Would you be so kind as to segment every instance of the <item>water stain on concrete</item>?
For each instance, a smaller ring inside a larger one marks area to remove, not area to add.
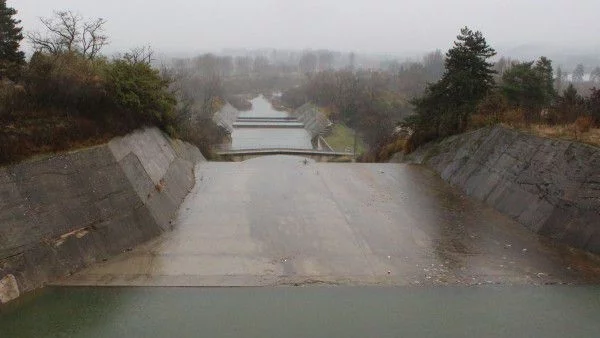
[[[203,163],[196,168],[196,186],[182,206],[172,232],[120,256],[57,283],[65,285],[234,286],[330,284],[361,285],[397,285],[576,284],[600,282],[600,260],[595,256],[551,242],[491,208],[459,192],[423,166],[399,164],[348,164],[304,163],[301,157],[274,156],[258,158],[240,163]]]

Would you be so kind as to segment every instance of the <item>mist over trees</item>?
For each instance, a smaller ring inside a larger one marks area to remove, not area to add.
[[[555,65],[546,57],[530,60],[519,60],[506,56],[499,57],[480,32],[462,28],[453,47],[444,54],[440,49],[412,59],[327,50],[229,49],[217,54],[204,54],[189,58],[175,58],[164,61],[159,70],[151,47],[139,47],[111,57],[102,54],[110,40],[104,29],[107,21],[102,18],[86,18],[72,11],[56,11],[53,16],[39,19],[43,29],[24,34],[14,10],[0,0],[0,122],[13,124],[0,132],[0,161],[11,160],[42,149],[66,149],[79,142],[99,141],[146,125],[157,126],[174,136],[182,137],[197,144],[208,155],[212,144],[220,143],[226,135],[213,121],[213,115],[229,102],[241,111],[250,108],[248,98],[260,94],[283,93],[277,104],[278,108],[293,109],[310,102],[322,108],[333,122],[350,127],[376,152],[384,148],[386,154],[395,149],[387,147],[390,143],[399,144],[395,138],[399,131],[410,134],[407,150],[426,142],[494,123],[529,126],[537,123],[597,126],[600,122],[600,92],[596,88],[600,83],[600,66],[587,59]],[[33,52],[28,61],[19,47],[25,34]],[[28,144],[19,150],[17,144]]]
[[[314,73],[306,72],[306,78],[301,84],[284,92],[281,101],[290,108],[296,108],[307,102],[311,102],[323,108],[328,114],[330,119],[336,123],[342,124],[354,129],[368,145],[375,148],[386,142],[396,127],[401,121],[413,112],[410,99],[423,93],[428,82],[438,80],[444,70],[444,57],[439,50],[426,55],[421,62],[406,61],[408,62],[388,61],[383,62],[376,68],[369,69],[359,68],[352,64],[355,55],[350,54],[350,65],[340,69],[332,69]],[[315,60],[305,54],[302,60]],[[300,67],[303,72],[307,69]]]
[[[520,62],[501,57],[495,64],[487,61],[496,55],[494,49],[490,47],[481,33],[464,27],[451,49],[447,52],[445,64],[446,71],[440,81],[428,85],[424,95],[412,101],[416,112],[401,124],[412,131],[405,146],[407,152],[429,141],[466,131],[466,129],[502,123],[521,128],[540,123],[551,125],[574,123],[575,135],[588,131],[591,126],[600,124],[597,89],[591,87],[588,98],[580,95],[575,85],[584,85],[585,68],[581,63],[575,68],[572,77],[572,82],[567,84],[567,76],[559,66],[555,75],[551,60],[542,56],[536,61]],[[590,82],[595,83],[597,76],[590,75]]]
[[[585,70],[583,64],[578,64],[574,70],[572,74],[572,78],[573,82],[578,83],[584,82],[583,81],[583,79],[585,74]]]

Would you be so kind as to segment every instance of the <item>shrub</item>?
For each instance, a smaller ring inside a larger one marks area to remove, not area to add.
[[[176,99],[168,88],[169,82],[163,79],[149,64],[124,60],[109,61],[105,59],[90,60],[76,53],[62,53],[54,55],[35,53],[24,71],[21,84],[14,84],[9,81],[0,83],[0,118],[3,122],[3,126],[0,130],[0,163],[6,163],[23,159],[37,153],[60,151],[95,144],[146,125],[157,126],[172,135],[177,135],[175,111]]]
[[[212,148],[212,145],[220,143],[226,138],[227,134],[226,130],[214,123],[212,119],[198,119],[196,120],[188,121],[178,124],[175,129],[177,137],[198,147],[204,156],[208,159],[214,159],[215,155]]]
[[[521,127],[525,125],[526,125],[526,114],[524,110],[520,109],[513,109],[505,111],[502,115],[502,122],[503,122],[510,126],[515,127]]]
[[[228,102],[236,109],[240,111],[248,111],[252,109],[252,104],[249,99],[250,98],[246,95],[229,95],[227,98],[227,102]]]
[[[133,62],[126,60],[117,60],[108,65],[106,72],[107,92],[114,105],[123,113],[118,118],[122,118],[126,126],[137,127],[144,125],[157,125],[166,131],[174,124],[175,116],[175,108],[177,101],[174,95],[168,90],[169,82],[161,77],[158,70],[153,69],[149,64],[140,62]]]
[[[13,83],[9,81],[2,81],[0,84],[0,120],[4,120],[9,118],[12,113],[16,110],[20,110],[24,106],[26,102],[26,93],[25,89],[22,85],[18,85]]]
[[[497,124],[502,122],[503,113],[509,109],[508,99],[497,90],[490,93],[477,105],[475,113],[470,117],[469,128],[479,128]]]
[[[488,119],[495,122],[493,123],[499,123],[501,118],[501,114],[509,108],[508,101],[504,95],[498,91],[493,91],[484,98],[477,106],[476,110],[476,114],[484,116],[490,118]]]
[[[574,125],[574,126],[576,133],[580,134],[582,133],[589,132],[593,125],[594,125],[594,121],[593,117],[589,116],[580,116],[575,120]]]
[[[595,125],[600,125],[600,89],[592,88],[591,91],[590,96],[587,103],[589,112],[590,114],[594,119]]]
[[[377,158],[378,161],[388,161],[394,154],[405,151],[407,143],[407,140],[404,138],[397,138],[397,139],[389,143],[382,148],[379,152]]]
[[[25,71],[24,78],[32,104],[38,109],[58,108],[68,114],[90,114],[103,108],[102,100],[105,98],[104,82],[102,78],[102,70],[106,65],[106,61],[102,60],[92,61],[73,53],[65,53],[57,55],[51,55],[40,53],[35,53]]]

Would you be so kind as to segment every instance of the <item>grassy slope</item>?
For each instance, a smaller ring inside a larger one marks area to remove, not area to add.
[[[325,139],[330,146],[336,151],[342,152],[348,150],[352,151],[354,144],[354,131],[344,125],[336,124],[333,129],[331,135],[327,136]],[[365,151],[365,146],[360,136],[357,141],[357,153],[360,154]]]
[[[541,125],[533,125],[529,128],[517,128],[519,129],[539,136],[558,139],[561,139],[578,142],[600,147],[600,128],[591,128],[587,131],[579,132],[576,129],[569,125],[559,125],[555,126]]]

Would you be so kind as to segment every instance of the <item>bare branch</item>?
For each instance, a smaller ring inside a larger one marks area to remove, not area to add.
[[[40,52],[46,52],[52,54],[57,54],[61,51],[61,46],[50,39],[42,36],[39,32],[31,32],[27,34],[28,40],[32,43],[34,50]]]
[[[129,62],[135,64],[141,63],[150,64],[154,60],[153,58],[154,52],[150,46],[145,46],[141,47],[135,48],[124,54],[123,58]]]
[[[33,32],[28,34],[28,38],[34,49],[40,51],[56,54],[64,52],[70,52],[79,53],[86,57],[92,59],[98,55],[103,47],[108,44],[108,38],[104,33],[103,27],[107,20],[101,19],[85,22],[82,16],[71,11],[59,11],[54,13],[54,17],[48,18],[40,18],[40,22],[44,25],[47,34],[43,35],[38,32]]]
[[[108,37],[104,33],[104,29],[103,27],[106,22],[103,18],[99,18],[94,21],[84,23],[82,37],[82,45],[83,55],[91,59],[97,56],[101,49],[108,44]]]

